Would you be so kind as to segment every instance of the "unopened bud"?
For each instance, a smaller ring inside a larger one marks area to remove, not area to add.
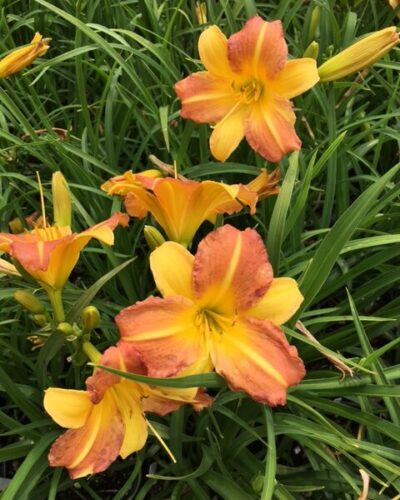
[[[373,33],[363,38],[346,49],[340,52],[335,56],[329,59],[323,64],[318,69],[321,82],[333,81],[344,77],[350,74],[363,69],[371,65],[386,54],[390,49],[399,43],[399,37],[395,25]]]
[[[311,14],[310,24],[308,34],[308,42],[316,38],[318,27],[319,29],[319,24],[320,20],[321,10],[320,6],[315,6]]]
[[[15,300],[19,303],[26,309],[30,312],[34,314],[40,314],[45,312],[45,307],[40,300],[35,297],[34,295],[29,292],[21,290],[19,290],[14,293]]]
[[[155,227],[147,225],[145,225],[144,228],[143,233],[144,231],[144,236],[148,245],[152,251],[156,249],[158,247],[165,243],[165,239],[160,232]]]
[[[67,183],[62,173],[58,171],[53,174],[52,179],[52,186],[53,206],[54,220],[55,224],[61,227],[66,226],[71,226],[71,218],[72,214],[71,201],[71,196],[69,188]]]
[[[100,314],[97,308],[93,306],[88,306],[83,309],[83,310],[81,314],[81,319],[83,330],[87,332],[92,330],[96,328],[98,325],[100,321]]]
[[[206,24],[207,22],[207,7],[206,2],[196,2],[195,5],[195,13],[197,20],[199,24]]]
[[[9,222],[9,226],[11,233],[15,234],[19,234],[24,232],[24,227],[21,221],[18,217],[16,217]]]
[[[37,325],[42,327],[44,326],[48,323],[48,319],[46,315],[44,314],[34,314],[33,316],[32,314],[32,319]]]
[[[75,334],[74,330],[71,324],[70,324],[66,322],[62,322],[57,325],[57,331],[58,331],[66,336],[69,336]]]
[[[318,58],[319,50],[319,45],[316,41],[312,41],[314,42],[311,42],[305,51],[303,55],[304,58],[311,58],[316,60]]]

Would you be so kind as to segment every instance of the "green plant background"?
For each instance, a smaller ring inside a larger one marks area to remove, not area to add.
[[[14,291],[28,286],[12,278],[0,277],[0,476],[12,479],[1,500],[82,499],[200,499],[356,499],[362,490],[361,468],[371,477],[369,500],[400,498],[400,397],[399,300],[400,205],[399,200],[400,49],[394,49],[363,77],[318,86],[295,100],[298,133],[304,145],[299,155],[283,161],[280,166],[284,180],[279,197],[262,201],[254,218],[244,214],[224,218],[238,227],[255,226],[267,243],[276,274],[295,277],[300,283],[306,301],[298,317],[323,345],[325,353],[339,353],[355,371],[354,377],[343,377],[317,348],[290,324],[285,330],[307,364],[307,379],[290,391],[287,406],[273,409],[257,404],[240,393],[229,392],[216,375],[197,378],[216,395],[214,406],[197,415],[187,407],[163,419],[151,417],[159,432],[166,438],[179,463],[174,466],[152,436],[143,451],[116,463],[104,474],[72,482],[64,471],[47,467],[47,450],[61,430],[43,413],[43,390],[50,386],[81,388],[91,368],[73,367],[67,360],[68,350],[54,334],[44,348],[35,351],[25,337],[36,332],[33,323],[13,300]],[[119,200],[107,197],[98,187],[108,178],[129,169],[139,170],[149,167],[148,154],[155,154],[190,178],[248,182],[266,163],[243,143],[226,163],[214,163],[208,148],[209,127],[181,120],[173,83],[200,68],[196,42],[203,27],[197,23],[193,1],[125,0],[2,0],[0,52],[28,42],[36,30],[53,39],[47,55],[25,71],[0,82],[0,230],[7,233],[9,220],[40,210],[35,171],[42,177],[47,205],[51,206],[49,183],[53,171],[61,170],[69,181],[73,195],[75,231],[94,224],[121,207]],[[218,25],[228,35],[240,29],[247,18],[255,14],[283,21],[291,57],[301,57],[311,40],[320,44],[319,63],[361,35],[396,23],[396,16],[384,0],[287,0],[266,2],[221,0],[206,2],[209,23]],[[118,340],[112,317],[122,308],[146,297],[155,290],[148,268],[148,249],[142,235],[143,222],[132,220],[129,231],[118,229],[114,249],[92,244],[85,250],[65,292],[66,309],[82,306],[82,294],[99,279],[135,255],[135,259],[99,287],[94,303],[102,313],[102,324],[94,341],[101,350]],[[318,29],[312,33],[311,14],[320,7]],[[55,126],[68,131],[64,141],[52,130]],[[212,227],[204,225],[198,239]]]

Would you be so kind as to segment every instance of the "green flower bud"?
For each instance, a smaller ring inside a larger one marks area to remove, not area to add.
[[[163,244],[165,241],[165,239],[160,232],[155,227],[147,225],[145,225],[144,228],[144,236],[148,245],[152,251]]]
[[[100,321],[100,314],[97,308],[93,306],[86,306],[82,311],[81,316],[81,320],[82,326],[84,331],[90,331],[96,328],[98,325]]]
[[[15,300],[19,303],[26,309],[30,312],[34,314],[40,314],[45,312],[45,307],[40,300],[35,297],[34,295],[29,292],[21,290],[19,290],[14,293]]]

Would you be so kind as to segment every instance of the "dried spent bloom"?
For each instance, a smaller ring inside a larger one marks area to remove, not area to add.
[[[151,254],[150,261],[152,271],[157,287],[164,298],[152,297],[122,310],[115,318],[121,337],[120,346],[130,345],[136,349],[147,369],[149,376],[162,377],[174,376],[183,369],[195,370],[199,373],[206,372],[212,367],[225,378],[232,389],[245,391],[255,400],[274,406],[285,403],[287,388],[298,383],[306,372],[295,347],[289,345],[279,325],[287,321],[297,310],[303,299],[295,281],[290,278],[273,278],[273,272],[262,239],[254,229],[240,231],[227,224],[207,235],[200,243],[195,257],[182,246],[172,242],[166,242]]]
[[[365,37],[326,61],[318,69],[321,83],[336,80],[372,65],[381,58],[392,48],[399,43],[399,35],[396,30],[396,27],[392,26],[373,33]]]
[[[198,389],[173,389],[156,387],[126,379],[97,368],[93,375],[86,380],[86,391],[52,388],[46,390],[44,400],[44,408],[59,425],[69,429],[52,444],[49,454],[49,462],[52,467],[66,467],[72,479],[104,471],[119,457],[124,458],[143,447],[147,439],[149,423],[145,417],[145,412],[154,412],[160,415],[164,415],[179,408],[182,404],[189,403],[199,409],[210,404],[212,400]],[[144,374],[145,370],[133,348],[109,347],[100,358],[99,364],[132,373]]]
[[[261,17],[255,16],[247,21],[244,28],[227,39],[217,26],[211,26],[200,35],[198,46],[200,58],[206,70],[195,73],[176,83],[175,90],[182,104],[181,116],[199,123],[209,123],[215,125],[210,138],[210,148],[214,158],[224,162],[236,148],[244,137],[252,148],[263,157],[272,162],[279,162],[284,155],[301,147],[301,143],[294,129],[295,117],[290,99],[303,93],[315,85],[319,79],[315,59],[304,58],[287,61],[288,52],[281,21],[266,22]]]
[[[250,207],[250,212],[254,215],[257,201],[278,192],[279,172],[276,170],[270,174],[265,169],[247,185],[238,184],[232,185],[207,180],[200,182],[180,178],[164,177],[150,177],[144,172],[136,174],[129,171],[122,175],[111,179],[100,187],[109,194],[124,196],[125,206],[129,215],[133,217],[142,218],[151,213],[157,222],[164,230],[169,239],[185,246],[189,245],[201,224],[206,220],[215,223],[218,214],[240,212],[245,204]]]
[[[44,39],[40,33],[36,33],[30,44],[16,49],[0,60],[0,78],[5,78],[20,71],[31,64],[36,59],[46,53],[49,48],[48,43],[49,39]]]

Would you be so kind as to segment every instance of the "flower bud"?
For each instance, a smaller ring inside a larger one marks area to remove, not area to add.
[[[30,312],[34,314],[41,314],[45,312],[45,307],[40,300],[35,297],[34,295],[29,292],[21,290],[19,290],[14,293],[15,300],[19,303],[26,309]]]
[[[15,266],[5,260],[0,258],[0,273],[3,273],[9,275],[17,276],[21,276],[21,275]]]
[[[43,327],[44,326],[48,323],[48,319],[46,315],[44,314],[34,314],[33,316],[32,314],[32,319],[36,325]]]
[[[69,188],[67,183],[63,175],[59,170],[53,174],[52,179],[52,189],[53,203],[54,223],[61,227],[67,226],[71,227],[71,216],[72,212],[71,203],[71,197]]]
[[[308,34],[308,41],[310,41],[316,38],[317,31],[319,26],[321,11],[321,10],[320,6],[315,6],[311,14],[310,24]]]
[[[0,60],[0,78],[4,78],[10,75],[20,71],[32,63],[37,58],[45,54],[49,48],[49,39],[44,39],[40,33],[36,33],[30,44],[16,49]]]
[[[207,22],[207,7],[206,2],[198,2],[198,0],[195,4],[195,13],[197,20],[199,24],[206,24]]]
[[[147,225],[145,225],[144,228],[144,236],[148,245],[152,251],[163,244],[166,240],[165,239],[160,232],[155,227]]]
[[[24,232],[24,227],[21,221],[18,217],[16,217],[9,222],[9,226],[11,233],[15,234],[19,234]]]
[[[316,41],[312,41],[309,45],[305,51],[303,55],[304,58],[311,58],[316,60],[318,58],[319,50],[319,45]]]
[[[93,306],[87,306],[82,310],[81,317],[81,321],[83,329],[85,332],[91,331],[97,327],[100,321],[100,314],[97,308]]]
[[[371,65],[386,54],[389,50],[399,42],[399,36],[396,30],[396,27],[392,26],[373,33],[363,38],[327,61],[318,68],[319,77],[321,82],[333,81],[365,68]]]
[[[62,322],[57,325],[57,331],[58,331],[66,336],[74,335],[75,333],[73,328],[72,325],[66,322]]]

